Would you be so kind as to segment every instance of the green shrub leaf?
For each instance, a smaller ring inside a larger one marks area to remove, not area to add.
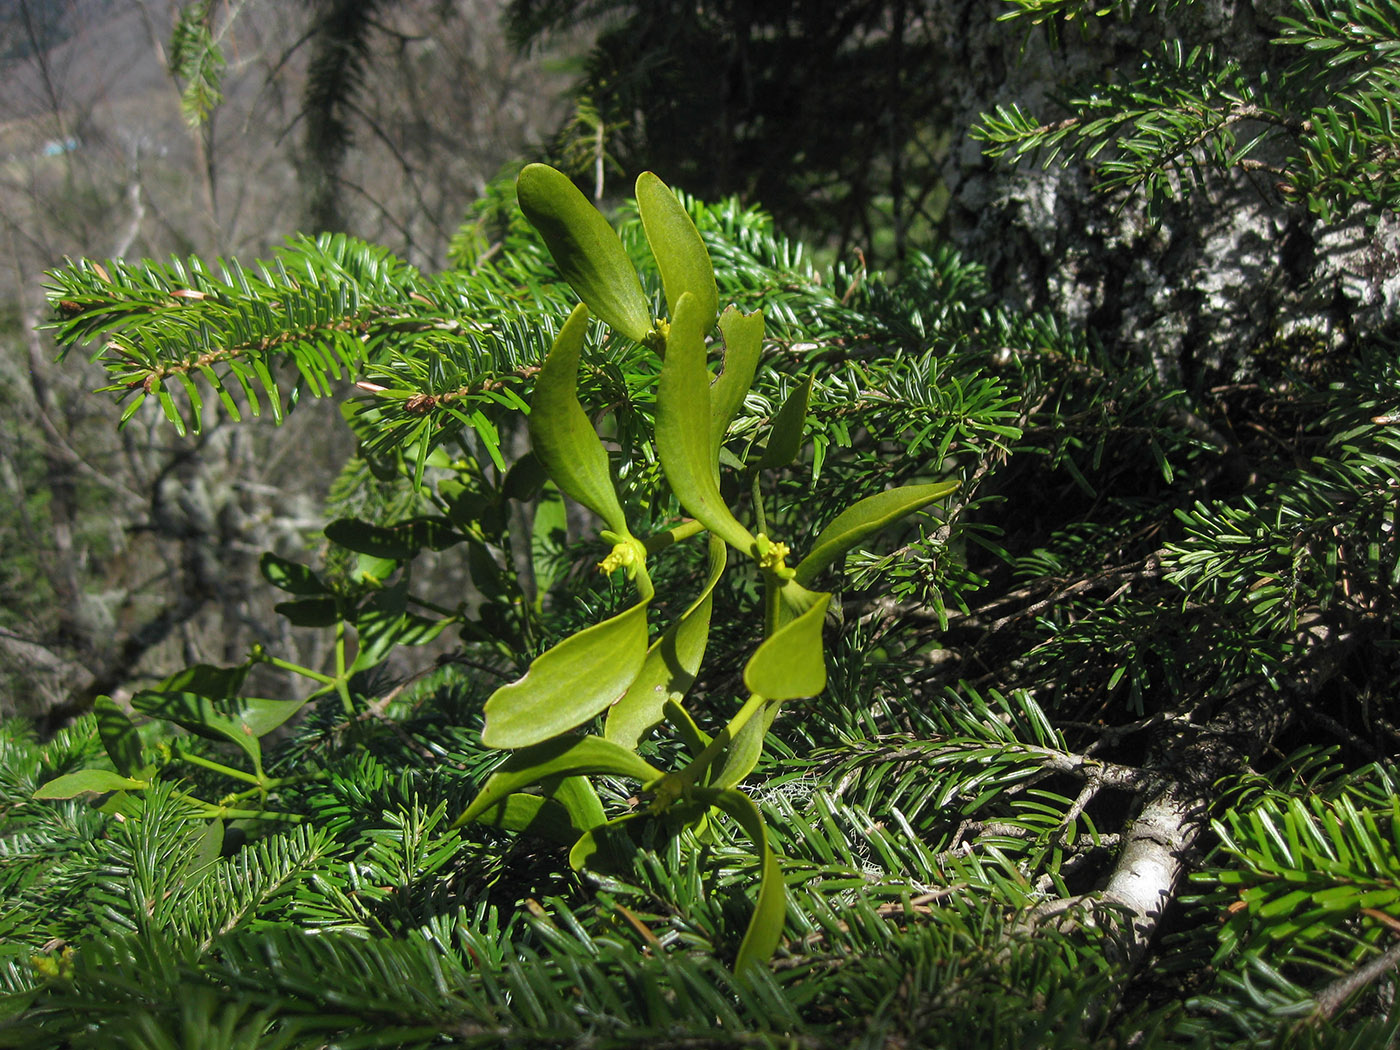
[[[661,179],[647,170],[636,179],[635,195],[645,234],[658,265],[670,315],[675,316],[682,293],[695,295],[706,333],[713,327],[718,310],[718,293],[710,257],[701,237],[686,209]]]
[[[265,579],[275,587],[292,594],[309,597],[330,594],[331,590],[312,569],[306,566],[280,557],[269,552],[263,554],[259,563],[260,570]]]
[[[671,323],[658,391],[656,421],[656,446],[663,470],[675,496],[688,513],[741,552],[749,555],[755,539],[733,516],[719,493],[717,478],[717,459],[711,439],[710,379],[706,364],[702,305],[688,293],[682,296]]]
[[[446,518],[430,517],[419,517],[390,526],[379,526],[359,519],[343,518],[331,522],[324,530],[326,536],[333,542],[352,551],[380,558],[404,561],[414,558],[424,549],[438,551],[443,550],[461,541],[463,537]]]
[[[278,603],[274,607],[274,611],[288,620],[293,626],[318,628],[332,626],[340,620],[340,602],[332,596],[322,598],[308,598],[295,601]]]
[[[776,631],[760,645],[745,667],[744,674],[745,685],[752,693],[777,701],[815,696],[825,688],[826,680],[822,627],[830,594],[820,594],[817,601],[803,613]]]
[[[769,701],[745,723],[734,736],[724,754],[722,763],[709,775],[710,785],[717,788],[732,788],[742,782],[755,768],[762,753],[765,738],[774,721],[780,705],[780,701]]]
[[[667,702],[679,702],[694,682],[707,646],[714,587],[722,575],[727,559],[727,546],[712,533],[709,537],[709,572],[700,595],[649,649],[642,669],[623,697],[607,711],[605,738],[634,749],[645,733],[663,720]]]
[[[148,781],[131,778],[108,770],[89,769],[61,776],[47,782],[36,789],[33,797],[37,799],[68,799],[84,793],[104,793],[113,791],[142,789],[148,786]]]
[[[718,322],[724,347],[722,371],[711,386],[711,432],[713,449],[716,456],[725,434],[753,384],[761,351],[764,321],[761,311],[743,315],[736,307],[726,307]]]
[[[566,281],[595,315],[630,339],[645,341],[652,331],[651,311],[637,274],[615,231],[566,175],[545,164],[528,164],[517,179],[517,195],[523,213],[541,236]]]
[[[908,514],[949,495],[958,488],[958,482],[949,481],[890,489],[859,501],[840,514],[818,537],[811,551],[796,568],[794,578],[801,585],[808,586],[820,572],[867,537]]]
[[[191,692],[162,693],[146,691],[135,694],[132,701],[133,707],[147,714],[170,721],[206,738],[232,742],[244,751],[259,769],[261,762],[260,738],[284,723],[303,706],[303,701],[244,698],[232,698],[215,701]]]
[[[734,968],[736,974],[741,976],[752,970],[766,967],[781,939],[786,916],[786,893],[781,868],[769,845],[766,825],[756,805],[746,794],[732,789],[721,790],[696,788],[693,797],[721,809],[737,821],[754,843],[760,858],[760,888],[753,915],[740,946]]]
[[[354,621],[358,634],[359,650],[349,673],[366,670],[382,662],[396,646],[412,646],[423,645],[437,637],[453,620],[424,617],[408,610],[408,581],[404,579],[378,593],[357,612]]]
[[[194,692],[210,698],[223,698],[237,695],[242,689],[252,664],[248,663],[226,667],[201,663],[189,666],[169,676],[152,692]]]
[[[569,776],[558,782],[549,793],[550,797],[564,808],[576,828],[581,832],[604,823],[606,816],[601,801],[591,783],[585,776]]]
[[[486,813],[511,794],[541,783],[592,774],[607,774],[627,777],[648,783],[662,776],[662,772],[631,751],[600,737],[584,736],[580,737],[560,737],[515,752],[489,777],[481,792],[454,823],[452,827],[460,827]]]
[[[645,812],[630,812],[606,821],[584,832],[571,847],[568,858],[569,866],[576,871],[587,869],[607,871],[624,867],[621,862],[628,852],[635,849],[627,838],[626,826],[649,818],[650,814]]]
[[[564,846],[572,846],[580,835],[563,806],[540,795],[514,792],[473,818],[476,823],[506,831],[529,833]]]
[[[478,823],[506,830],[529,833],[569,847],[577,842],[582,834],[604,822],[606,817],[596,793],[586,778],[581,776],[569,776],[562,779],[550,795],[515,793],[509,795],[472,819]]]
[[[495,748],[512,749],[532,746],[574,728],[600,713],[625,694],[643,666],[647,649],[647,602],[642,602],[621,614],[574,634],[535,659],[523,678],[497,689],[485,704],[486,723],[481,736],[484,745]]]
[[[758,465],[759,469],[772,469],[788,465],[796,459],[801,450],[812,382],[811,376],[807,376],[800,384],[791,391],[774,419],[768,443]]]
[[[118,772],[124,776],[129,776],[141,768],[141,742],[135,725],[118,704],[108,696],[103,695],[95,699],[93,709],[102,743]]]
[[[588,307],[581,304],[574,309],[557,336],[537,380],[528,421],[533,451],[560,490],[602,518],[613,532],[627,536],[626,521],[615,490],[607,453],[578,401],[576,390],[578,368],[589,317]]]

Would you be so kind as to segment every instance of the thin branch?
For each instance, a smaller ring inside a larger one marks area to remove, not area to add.
[[[1381,977],[1387,972],[1400,966],[1400,939],[1384,952],[1374,957],[1351,973],[1343,976],[1334,981],[1315,997],[1316,1007],[1314,1017],[1319,1020],[1330,1020],[1340,1009],[1349,998]]]

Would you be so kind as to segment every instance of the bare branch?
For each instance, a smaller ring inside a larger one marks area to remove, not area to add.
[[[1400,965],[1400,941],[1396,941],[1386,951],[1374,957],[1351,973],[1344,975],[1331,983],[1316,996],[1316,1018],[1329,1021],[1341,1008],[1349,998]]]

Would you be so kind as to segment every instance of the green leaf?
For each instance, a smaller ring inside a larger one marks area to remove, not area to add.
[[[648,783],[661,777],[663,773],[629,750],[597,736],[558,738],[514,752],[490,777],[480,793],[451,826],[460,827],[476,819],[515,792],[551,780],[593,774],[607,774],[627,777]]]
[[[535,835],[564,846],[572,846],[578,839],[581,832],[574,824],[565,808],[558,803],[539,795],[516,793],[507,796],[489,809],[473,818],[476,823],[504,830]]]
[[[47,782],[36,789],[33,797],[37,799],[68,799],[84,793],[104,793],[113,791],[142,789],[148,786],[148,781],[131,778],[106,770],[89,769],[61,776]]]
[[[513,582],[507,580],[495,558],[485,544],[472,539],[468,544],[467,555],[467,565],[473,586],[487,599],[510,601],[515,597]]]
[[[671,723],[680,739],[694,757],[701,756],[713,738],[698,726],[688,712],[678,702],[668,701],[664,706],[665,717]]]
[[[683,295],[671,323],[658,389],[655,431],[657,450],[666,478],[679,502],[692,517],[746,555],[751,553],[755,537],[735,519],[719,493],[717,479],[717,456],[711,440],[710,390],[702,323],[703,306],[689,293]]]
[[[145,691],[135,694],[132,700],[133,707],[147,714],[173,722],[192,732],[209,739],[230,741],[243,750],[257,768],[261,767],[260,738],[284,723],[303,707],[303,701],[244,698],[232,698],[215,701],[191,692],[164,693]]]
[[[663,719],[666,703],[679,701],[693,684],[703,658],[707,644],[714,588],[722,574],[727,560],[727,546],[712,533],[709,537],[709,572],[701,593],[683,613],[649,649],[642,669],[623,697],[607,711],[605,738],[634,749],[644,735]]]
[[[755,844],[760,860],[760,887],[755,910],[740,946],[734,968],[736,975],[742,976],[752,970],[765,968],[780,942],[786,916],[786,893],[781,868],[769,845],[766,825],[756,805],[746,794],[732,789],[722,790],[695,788],[694,798],[721,809],[736,820]]]
[[[289,593],[302,596],[319,596],[332,593],[330,588],[307,566],[280,557],[269,552],[263,554],[259,563],[260,570],[265,579],[274,586]]]
[[[118,704],[108,696],[103,695],[96,698],[92,706],[100,737],[107,753],[119,773],[128,777],[141,768],[141,742],[135,725]]]
[[[527,452],[512,464],[501,484],[502,495],[508,499],[527,501],[534,499],[539,493],[548,478],[543,465],[533,452]]]
[[[463,537],[446,518],[421,517],[389,526],[379,526],[359,519],[343,518],[331,522],[324,530],[326,536],[333,542],[352,551],[380,558],[405,561],[415,558],[424,548],[436,551],[443,550],[461,541]]]
[[[567,846],[575,844],[583,833],[607,821],[602,805],[588,778],[581,776],[568,776],[560,779],[550,792],[543,794],[514,793],[473,818],[475,822],[507,830],[530,833]]]
[[[730,424],[736,415],[753,383],[761,351],[764,322],[762,313],[758,311],[745,315],[730,305],[720,317],[719,325],[724,345],[723,370],[711,385],[711,436],[713,449],[716,455]]]
[[[650,818],[652,814],[645,812],[631,812],[618,816],[584,832],[571,847],[568,858],[569,866],[576,871],[590,869],[596,872],[621,872],[626,870],[628,857],[635,852],[635,846],[628,837],[625,829],[627,825]],[[676,813],[675,807],[668,815]]]
[[[296,601],[279,603],[274,606],[274,612],[285,617],[293,626],[318,628],[332,626],[340,620],[340,605],[338,600],[332,597],[300,599]]]
[[[566,175],[545,164],[528,164],[517,179],[517,195],[523,213],[541,236],[566,281],[595,315],[631,340],[645,342],[652,330],[651,312],[637,274],[615,231]]]
[[[731,788],[736,786],[752,772],[761,756],[765,739],[779,709],[780,701],[769,701],[749,719],[734,737],[724,752],[723,762],[717,768],[712,770],[709,778],[711,786],[719,788]]]
[[[644,664],[647,648],[647,602],[642,602],[626,611],[569,637],[535,659],[523,678],[497,689],[485,704],[486,721],[481,740],[487,747],[512,749],[532,746],[574,728],[598,714],[624,695]]]
[[[201,663],[189,666],[169,676],[152,692],[194,692],[210,698],[223,698],[237,695],[241,691],[252,664],[246,663],[229,667],[223,667]]]
[[[802,383],[791,391],[774,420],[767,446],[758,464],[760,470],[778,468],[793,462],[801,451],[805,432],[804,428],[808,409],[812,378],[808,375]]]
[[[550,791],[550,797],[564,807],[569,814],[574,826],[581,832],[604,823],[606,819],[602,804],[590,781],[585,776],[571,776],[563,779]]]
[[[820,572],[867,537],[910,513],[949,495],[958,488],[958,482],[950,481],[890,489],[859,501],[840,514],[818,537],[811,551],[796,568],[794,577],[799,584],[808,587]]]
[[[404,579],[379,593],[356,613],[354,622],[358,634],[359,650],[349,673],[366,670],[382,662],[399,645],[413,646],[425,644],[435,638],[453,621],[449,618],[432,619],[407,611],[408,581]]]
[[[827,600],[830,596],[825,592],[812,591],[800,585],[793,579],[777,581],[778,618],[777,626],[781,628],[806,612],[819,602]]]
[[[356,560],[356,567],[350,578],[357,586],[379,587],[398,570],[402,562],[398,559],[367,554],[359,554]]]
[[[539,458],[549,476],[562,492],[600,516],[619,537],[627,535],[626,520],[616,493],[606,450],[577,399],[576,389],[578,368],[588,321],[588,307],[581,304],[574,309],[557,336],[537,379],[527,423],[534,454]]]
[[[473,486],[469,486],[456,479],[444,479],[438,483],[438,492],[447,505],[446,512],[450,520],[466,533],[476,533],[479,526],[488,532],[497,530],[497,522],[504,522],[501,505]]]
[[[221,857],[224,843],[224,822],[218,818],[210,821],[200,835],[198,844],[185,863],[181,876],[181,881],[186,888],[196,885],[214,871],[214,866]]]
[[[746,666],[744,672],[745,686],[754,694],[776,701],[815,696],[825,688],[827,675],[825,666],[822,630],[825,614],[830,598],[830,594],[822,594],[809,609],[775,632],[760,645]]]
[[[673,317],[678,308],[680,297],[687,292],[695,296],[704,321],[704,332],[713,327],[718,310],[718,293],[709,254],[699,233],[685,208],[659,177],[648,170],[637,177],[635,188],[636,199],[645,234],[660,271],[669,311]]]
[[[537,600],[567,573],[568,566],[561,554],[567,539],[567,509],[563,500],[553,488],[543,490],[535,506],[531,532],[531,562]]]

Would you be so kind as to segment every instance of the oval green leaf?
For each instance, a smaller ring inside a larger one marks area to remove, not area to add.
[[[689,293],[695,296],[703,318],[706,333],[714,325],[718,310],[718,294],[711,260],[703,241],[686,209],[661,179],[648,170],[637,177],[635,188],[636,199],[645,234],[661,274],[665,296],[671,316],[676,313],[681,295]]]
[[[722,790],[695,788],[694,797],[722,810],[737,821],[754,843],[760,858],[760,888],[754,912],[739,949],[734,969],[740,978],[751,971],[765,968],[781,940],[786,914],[786,891],[780,866],[769,845],[766,825],[758,808],[746,794],[732,789]]]
[[[533,452],[528,452],[516,460],[509,469],[501,484],[501,493],[505,498],[525,502],[532,500],[539,494],[547,479],[547,475],[541,462]]]
[[[707,645],[714,587],[722,575],[727,559],[727,547],[721,539],[709,534],[709,572],[701,594],[649,649],[643,667],[621,700],[609,708],[605,728],[605,738],[634,750],[643,736],[664,718],[666,703],[679,701],[689,689],[698,673]]]
[[[260,570],[265,579],[275,587],[292,594],[303,596],[318,596],[332,593],[330,588],[308,567],[268,552],[263,554],[259,563]]]
[[[753,382],[761,351],[764,321],[761,311],[743,315],[737,308],[731,306],[726,308],[719,321],[724,350],[722,371],[711,386],[711,438],[716,457],[725,435]]]
[[[104,793],[113,791],[142,789],[148,786],[147,781],[126,777],[112,771],[89,769],[61,776],[47,782],[35,790],[33,797],[37,799],[68,799],[84,793]]]
[[[208,822],[199,836],[196,846],[183,865],[180,880],[187,889],[203,881],[214,869],[222,854],[225,828],[223,820],[217,819]]]
[[[584,776],[571,776],[565,778],[555,785],[549,794],[552,799],[564,807],[575,827],[581,832],[605,822],[606,816],[600,799],[590,781]]]
[[[646,601],[616,616],[571,636],[535,659],[523,678],[497,689],[485,704],[486,721],[481,740],[487,747],[507,749],[526,748],[577,727],[623,696],[643,666],[647,650]]]
[[[534,506],[530,544],[531,560],[536,604],[541,602],[544,594],[567,573],[569,565],[563,554],[567,540],[567,507],[555,488],[544,488]]]
[[[681,506],[695,519],[747,556],[754,545],[754,536],[735,519],[718,491],[716,452],[711,439],[710,379],[706,364],[702,305],[689,293],[682,296],[670,324],[665,356],[659,380],[655,429],[657,450],[666,478]]]
[[[216,701],[188,692],[161,693],[147,691],[138,693],[132,699],[133,707],[147,714],[170,721],[206,738],[230,741],[243,750],[259,769],[261,761],[260,738],[284,723],[303,707],[303,701],[244,698],[229,698]]]
[[[699,727],[689,713],[678,702],[668,702],[664,708],[665,717],[675,730],[678,737],[694,757],[699,757],[706,749],[713,738]]]
[[[785,466],[794,461],[801,450],[805,433],[804,429],[808,409],[812,379],[808,376],[791,391],[774,419],[767,446],[758,464],[759,469],[771,469]]]
[[[378,665],[397,647],[423,645],[434,639],[452,622],[453,618],[433,619],[407,611],[407,579],[381,592],[357,611],[354,622],[358,636],[359,649],[348,673],[354,674]]]
[[[587,778],[582,776],[568,776],[561,779],[550,794],[513,793],[473,819],[478,823],[506,830],[529,833],[569,847],[577,842],[583,833],[605,822],[606,817],[599,799]]]
[[[94,699],[93,708],[100,737],[107,753],[118,772],[124,776],[130,776],[141,768],[141,742],[135,725],[118,704],[108,696],[102,695]]]
[[[625,518],[616,493],[606,451],[577,399],[576,389],[578,368],[589,317],[588,307],[582,303],[574,309],[557,336],[537,379],[527,423],[534,454],[560,490],[602,518],[611,530],[620,535],[627,535]]]
[[[289,602],[278,603],[274,607],[274,612],[286,618],[293,626],[318,628],[332,626],[340,620],[340,605],[338,600],[332,596],[322,598],[307,598]]]
[[[222,698],[235,696],[241,691],[251,667],[251,661],[243,664],[227,667],[205,664],[194,664],[180,670],[163,680],[152,692],[193,692],[209,698]]]
[[[618,237],[601,213],[590,203],[567,176],[546,164],[529,164],[522,171],[517,181],[517,196],[524,215],[541,236],[566,281],[596,316],[632,340],[644,342],[652,331],[651,311],[637,274]]]
[[[731,788],[737,786],[755,767],[762,753],[765,738],[776,716],[780,705],[778,701],[769,701],[744,724],[725,750],[722,763],[710,775],[710,785],[719,788]]]
[[[454,828],[462,826],[487,812],[514,793],[543,782],[593,774],[607,774],[627,777],[647,783],[663,776],[662,772],[631,751],[600,737],[562,737],[516,751],[490,776],[479,795],[453,823]]]
[[[760,645],[745,667],[743,680],[750,692],[774,701],[780,701],[815,696],[824,689],[827,677],[822,636],[822,626],[831,595],[822,593],[806,611],[776,631]]]
[[[605,871],[621,869],[627,854],[636,848],[627,844],[625,829],[628,824],[649,818],[651,814],[644,812],[633,812],[618,816],[584,832],[572,845],[567,859],[572,870],[581,871],[586,868]]]
[[[860,500],[838,516],[818,537],[811,551],[796,568],[794,577],[799,584],[808,587],[820,572],[867,537],[908,514],[949,495],[960,486],[956,480],[891,489]]]
[[[463,537],[445,517],[417,517],[392,526],[379,526],[359,519],[343,518],[335,520],[325,527],[324,534],[333,542],[352,551],[384,559],[404,561],[414,558],[425,548],[437,551],[443,550],[461,541]]]
[[[792,579],[780,580],[777,585],[777,600],[778,608],[777,627],[781,628],[804,613],[819,601],[824,601],[829,597],[827,593],[810,590],[797,583]]]
[[[580,832],[574,826],[564,807],[542,796],[516,792],[506,797],[484,812],[478,814],[473,818],[476,823],[508,831],[531,834],[564,846],[572,846],[578,839]]]

